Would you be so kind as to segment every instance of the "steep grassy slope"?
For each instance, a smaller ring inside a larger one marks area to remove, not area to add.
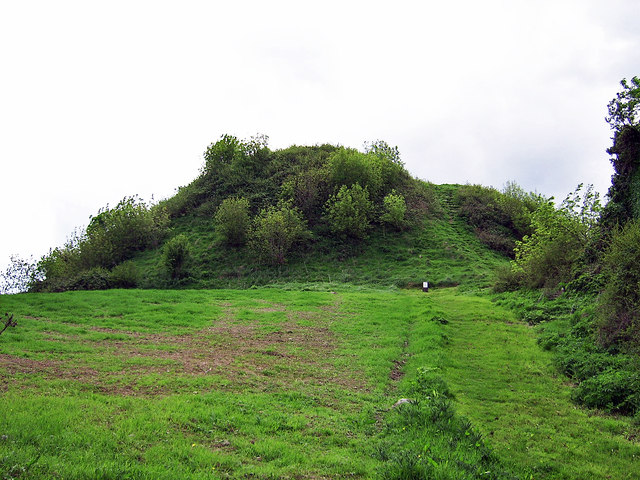
[[[182,234],[188,236],[192,249],[191,276],[181,283],[196,288],[248,288],[252,286],[272,285],[307,286],[311,283],[322,288],[343,284],[385,287],[415,287],[425,280],[434,285],[464,285],[470,287],[486,286],[491,283],[495,269],[507,262],[506,258],[490,250],[478,240],[471,228],[458,214],[454,199],[458,185],[433,185],[436,201],[429,216],[412,229],[402,232],[374,230],[368,239],[356,244],[315,236],[303,251],[293,253],[286,265],[270,266],[259,263],[247,247],[227,248],[217,246],[214,222],[211,217],[193,214],[174,220],[173,235]],[[161,249],[146,251],[134,260],[144,275],[143,286],[165,285],[174,286],[165,276],[161,263]]]

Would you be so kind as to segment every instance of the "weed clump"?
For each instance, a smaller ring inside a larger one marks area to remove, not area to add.
[[[404,402],[390,412],[384,434],[384,440],[377,445],[373,454],[386,464],[380,473],[380,478],[387,480],[436,478],[477,479],[514,479],[519,478],[505,467],[485,444],[481,434],[475,430],[467,419],[456,415],[451,399],[452,395],[447,385],[433,368],[420,368],[410,390],[412,401]]]

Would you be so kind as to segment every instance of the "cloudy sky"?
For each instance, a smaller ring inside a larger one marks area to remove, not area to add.
[[[478,183],[499,188],[512,179],[527,189],[562,198],[580,182],[591,183],[604,195],[612,174],[607,154],[611,133],[604,119],[608,102],[620,88],[619,80],[640,74],[640,3],[636,0],[569,0],[349,1],[137,1],[20,1],[0,5],[0,170],[2,202],[0,213],[0,267],[14,254],[39,257],[51,247],[60,246],[75,227],[85,226],[98,209],[131,194],[162,199],[197,176],[205,147],[226,132],[245,139],[258,133],[269,135],[271,148],[326,142],[360,148],[365,141],[382,139],[398,147],[409,171],[417,177],[439,183]]]

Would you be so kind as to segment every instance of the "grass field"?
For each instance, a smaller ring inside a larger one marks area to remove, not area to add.
[[[471,420],[500,455],[536,472],[536,478],[571,479],[640,479],[640,446],[637,442],[638,427],[633,425],[628,417],[617,417],[583,409],[570,402],[571,386],[564,377],[558,375],[552,364],[552,353],[542,350],[536,342],[537,334],[534,328],[516,319],[513,314],[492,303],[490,298],[461,295],[453,290],[435,291],[432,300],[450,321],[445,331],[450,341],[444,351],[444,369],[446,378],[456,396],[458,411]]]
[[[535,333],[485,296],[449,289],[435,290],[426,295],[419,291],[346,289],[334,292],[288,291],[267,288],[246,290],[118,291],[2,296],[2,308],[17,315],[19,325],[0,336],[0,475],[4,478],[114,479],[119,478],[427,478],[638,479],[640,447],[630,441],[630,421],[589,415],[569,403],[569,386],[554,376],[548,357],[535,344]],[[392,409],[399,398],[410,398],[412,402]],[[451,393],[456,396],[452,405],[472,423],[452,412]]]

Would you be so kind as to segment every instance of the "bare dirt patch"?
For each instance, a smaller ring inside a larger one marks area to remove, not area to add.
[[[258,322],[237,323],[230,307],[225,318],[208,327],[183,335],[169,335],[158,333],[144,333],[100,327],[87,327],[91,330],[127,336],[122,338],[88,342],[72,335],[49,332],[49,339],[61,342],[86,342],[95,346],[95,352],[72,355],[67,359],[39,361],[7,355],[0,355],[0,368],[4,368],[10,373],[42,374],[46,377],[73,379],[101,392],[120,395],[169,394],[188,387],[194,382],[181,379],[214,375],[226,382],[227,388],[252,388],[265,389],[285,386],[294,382],[320,385],[333,384],[366,391],[367,383],[363,376],[337,365],[335,352],[338,340],[329,327],[335,317],[327,318],[326,313],[314,312],[287,311],[283,304],[255,308],[255,312],[286,311],[286,320],[279,323],[262,324]],[[149,385],[149,375],[170,376],[159,385]]]
[[[96,370],[88,367],[74,366],[69,365],[65,362],[50,359],[44,360],[38,360],[20,357],[4,354],[0,354],[0,367],[6,370],[10,375],[21,374],[29,374],[40,373],[50,377],[59,378],[82,379],[92,376],[94,377],[99,374]]]

